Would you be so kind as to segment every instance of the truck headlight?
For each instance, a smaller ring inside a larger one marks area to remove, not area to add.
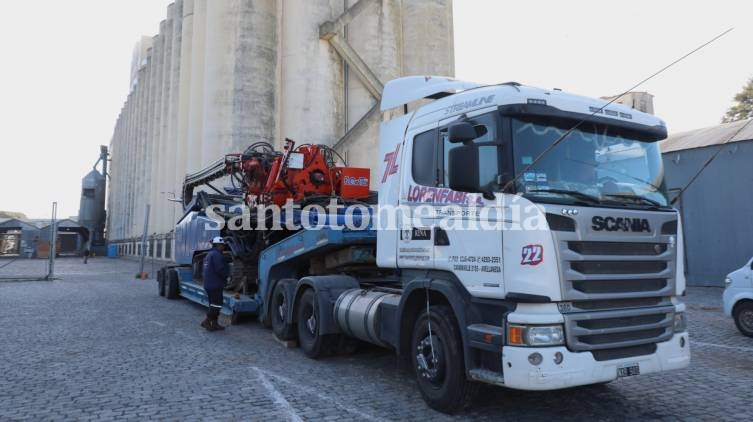
[[[687,329],[687,325],[686,318],[684,312],[679,312],[681,313],[676,313],[674,317],[674,332],[677,333],[681,333],[686,331]]]
[[[725,283],[725,287],[729,287],[732,283],[732,279],[730,277],[726,277],[724,281]]]
[[[560,345],[564,344],[564,330],[562,325],[542,326],[508,325],[508,329],[507,344],[517,346],[547,346]]]

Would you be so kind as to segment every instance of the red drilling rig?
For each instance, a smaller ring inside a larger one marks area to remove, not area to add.
[[[369,168],[348,167],[342,157],[333,149],[325,145],[303,144],[296,147],[294,140],[286,139],[282,152],[276,151],[267,142],[258,142],[250,146],[242,153],[230,153],[201,171],[186,176],[183,187],[184,215],[176,226],[175,235],[176,253],[193,264],[195,279],[201,279],[201,263],[209,246],[206,240],[217,234],[225,237],[233,263],[234,282],[228,289],[249,291],[255,289],[256,271],[259,255],[263,249],[291,234],[290,230],[266,230],[275,224],[272,218],[283,218],[280,213],[267,213],[259,216],[257,206],[284,206],[288,200],[301,207],[313,204],[327,206],[333,198],[341,205],[373,202],[369,188]],[[218,233],[205,230],[208,222],[206,210],[211,206],[220,206],[213,213],[227,222],[240,215],[232,207],[243,204],[249,208],[248,217],[251,230],[231,230],[226,223]],[[223,178],[223,189],[218,188],[212,182]],[[205,189],[194,192],[201,187]]]
[[[243,196],[243,202],[250,207],[262,204],[283,206],[289,199],[298,204],[304,204],[323,199],[338,198],[344,200],[366,200],[369,196],[369,168],[346,167],[344,159],[333,149],[325,145],[305,144],[295,147],[295,141],[286,138],[282,152],[274,151],[270,145],[264,142],[259,142],[250,146],[242,153],[232,153],[203,170],[186,177],[183,189],[184,205],[188,205],[193,198],[193,189],[203,184],[222,196]],[[230,176],[231,187],[224,192],[212,185],[211,181]],[[344,165],[337,165],[338,160]]]

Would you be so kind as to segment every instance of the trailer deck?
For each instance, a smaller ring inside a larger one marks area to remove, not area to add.
[[[235,319],[239,317],[248,315],[253,316],[257,314],[260,307],[259,299],[257,295],[251,295],[229,292],[223,292],[223,306],[221,312],[222,315]],[[192,277],[192,272],[190,267],[177,267],[176,270],[178,274],[180,287],[180,296],[208,308],[209,304],[206,293],[202,285],[195,282]]]

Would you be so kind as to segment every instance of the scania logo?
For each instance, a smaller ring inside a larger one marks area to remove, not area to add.
[[[635,232],[651,232],[651,228],[647,219],[638,218],[616,217],[610,217],[594,216],[592,219],[592,229],[596,231],[622,231],[626,232],[630,231]]]

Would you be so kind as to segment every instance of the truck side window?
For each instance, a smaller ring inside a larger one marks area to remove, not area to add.
[[[498,126],[496,113],[487,113],[470,119],[469,123],[473,124],[479,136],[473,142],[479,146],[480,152],[480,167],[479,172],[482,185],[488,185],[493,188],[497,180],[497,175],[501,173],[499,169],[499,158],[500,137],[498,134]],[[446,135],[446,131],[442,135],[443,155],[442,169],[443,177],[442,186],[449,186],[448,168],[449,154],[450,150],[460,145],[450,143]]]
[[[412,166],[412,172],[413,180],[418,184],[428,186],[436,186],[437,182],[437,167],[436,163],[437,135],[436,129],[421,133],[415,136],[413,143]]]

